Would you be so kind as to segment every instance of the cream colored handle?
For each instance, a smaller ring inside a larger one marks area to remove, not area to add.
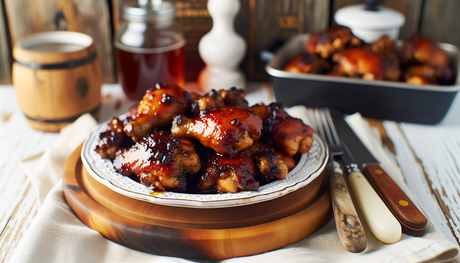
[[[364,176],[360,171],[352,171],[349,176],[349,181],[362,213],[365,221],[376,238],[385,243],[394,243],[399,241],[401,237],[402,229],[401,225],[378,195]]]

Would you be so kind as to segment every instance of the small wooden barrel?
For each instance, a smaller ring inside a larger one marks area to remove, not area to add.
[[[37,33],[19,39],[13,50],[13,84],[16,89],[19,104],[30,125],[34,128],[48,132],[58,132],[65,126],[74,121],[83,114],[90,113],[96,117],[100,106],[101,98],[102,73],[100,63],[97,57],[95,46],[91,37],[82,33],[63,31]]]

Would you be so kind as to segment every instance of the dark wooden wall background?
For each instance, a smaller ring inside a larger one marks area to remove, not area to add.
[[[18,38],[33,33],[56,30],[66,30],[86,33],[94,38],[103,70],[104,80],[107,84],[117,82],[115,61],[112,42],[114,33],[121,19],[121,6],[130,0],[0,0],[0,84],[11,83],[11,50]],[[362,0],[240,0],[241,9],[235,22],[236,31],[245,38],[248,45],[248,52],[241,66],[250,81],[267,80],[263,62],[259,59],[260,51],[277,37],[287,38],[296,34],[317,32],[335,24],[332,15],[339,9],[345,6],[362,3]],[[400,32],[399,39],[406,39],[417,33],[424,35],[436,42],[450,43],[460,47],[460,0],[385,0],[382,5],[402,12],[406,18],[406,22]],[[198,41],[212,28],[212,20],[206,8],[207,0],[169,0],[175,3],[177,18],[187,40],[186,52],[186,76],[188,81],[194,81],[204,65],[198,54]]]

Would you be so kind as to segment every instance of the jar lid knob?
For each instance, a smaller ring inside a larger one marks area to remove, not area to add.
[[[162,1],[163,0],[138,0],[139,6],[143,8],[151,8],[155,10],[157,9],[161,9]]]
[[[366,5],[365,10],[372,11],[377,11],[379,10],[378,5],[384,1],[385,0],[362,0]]]

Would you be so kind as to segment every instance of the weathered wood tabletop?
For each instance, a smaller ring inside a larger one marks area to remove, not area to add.
[[[457,244],[460,238],[460,209],[458,205],[460,201],[460,193],[456,190],[460,188],[460,149],[460,99],[458,95],[448,114],[441,124],[432,126],[400,123],[389,121],[369,120],[371,126],[379,128],[383,143],[391,156],[396,160],[400,167],[406,184],[417,201],[435,224],[450,242]],[[18,105],[14,88],[10,85],[0,86],[0,143],[1,147],[0,162],[0,262],[7,262],[13,251],[40,208],[36,192],[20,164],[20,159],[41,152],[56,141],[59,133],[46,133],[35,130],[29,127]],[[102,90],[103,98],[99,121],[105,121],[110,117],[124,112],[133,102],[128,100],[123,94],[119,85],[104,85]],[[250,86],[247,91],[250,103],[256,103],[260,98],[250,97],[251,89],[266,89],[265,94],[268,100],[272,99],[269,87],[262,83],[257,85]]]

